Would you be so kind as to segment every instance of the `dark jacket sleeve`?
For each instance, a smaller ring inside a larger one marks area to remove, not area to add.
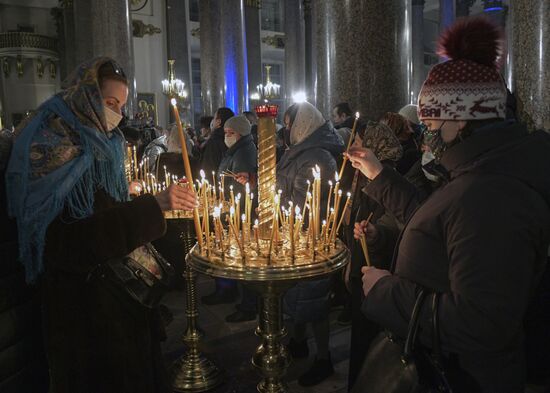
[[[48,227],[47,236],[46,254],[55,267],[60,269],[80,272],[86,272],[92,267],[111,258],[124,256],[138,247],[162,236],[166,230],[166,224],[161,210],[154,196],[148,194],[136,198],[130,202],[119,203],[112,207],[104,209],[85,219],[70,222],[59,217]]]
[[[395,218],[402,223],[406,223],[409,218],[423,201],[422,195],[418,191],[415,186],[394,170],[385,166],[381,173],[362,190],[378,202],[387,210],[392,213]]]
[[[534,246],[545,244],[546,233],[536,216],[541,210],[531,206],[533,212],[528,212],[528,207],[509,209],[505,207],[514,205],[511,198],[485,191],[474,198],[466,198],[443,218],[442,226],[446,241],[449,258],[449,270],[450,290],[440,295],[439,316],[442,348],[455,353],[474,353],[478,351],[499,351],[519,339],[524,313],[534,284],[537,261],[544,260],[545,255],[544,248]],[[419,287],[408,279],[395,275],[379,279],[363,303],[363,311],[368,317],[402,337],[406,334],[407,325]],[[431,337],[429,308],[425,306],[420,323],[423,341],[429,344]]]

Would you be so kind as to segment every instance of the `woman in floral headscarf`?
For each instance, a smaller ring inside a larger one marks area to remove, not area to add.
[[[40,282],[44,297],[44,326],[51,381],[51,392],[169,392],[168,385],[160,350],[162,331],[157,312],[125,301],[109,292],[95,272],[100,264],[141,250],[143,245],[163,235],[166,227],[162,212],[171,208],[192,209],[196,200],[182,187],[174,186],[157,196],[145,195],[129,200],[123,162],[124,157],[123,138],[117,127],[128,92],[126,77],[120,67],[110,58],[96,58],[79,66],[66,82],[63,91],[47,100],[21,128],[14,142],[6,174],[6,183],[9,214],[17,219],[20,259],[25,267],[27,282]]]

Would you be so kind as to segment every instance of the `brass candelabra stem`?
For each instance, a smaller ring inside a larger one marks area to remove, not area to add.
[[[258,287],[257,289],[261,294],[261,299],[258,326],[256,330],[256,335],[261,337],[262,341],[252,358],[253,365],[259,369],[262,374],[263,378],[257,386],[258,393],[280,393],[287,392],[287,387],[283,380],[291,361],[285,345],[281,344],[281,340],[286,334],[286,330],[284,327],[282,315],[282,297],[285,291],[294,284],[287,281],[266,281],[259,283],[250,283],[252,287]]]
[[[259,235],[261,239],[269,239],[271,234],[271,227],[274,212],[273,205],[273,196],[276,191],[276,136],[275,117],[260,117],[258,120],[258,208],[259,230]]]
[[[183,339],[187,347],[187,352],[179,359],[174,364],[173,382],[172,386],[175,392],[201,392],[209,390],[219,385],[222,381],[222,372],[215,364],[206,358],[200,353],[199,348],[200,334],[197,327],[198,310],[196,300],[196,275],[191,267],[187,264],[185,272],[187,286],[186,290],[187,302],[186,310],[187,326]]]

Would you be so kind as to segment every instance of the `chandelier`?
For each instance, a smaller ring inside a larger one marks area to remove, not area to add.
[[[162,93],[171,98],[180,98],[184,99],[187,98],[187,92],[185,89],[185,83],[179,79],[175,79],[174,66],[175,60],[170,59],[168,62],[168,69],[169,67],[168,75],[168,79],[162,80]]]
[[[257,91],[260,98],[267,99],[274,99],[279,98],[280,90],[280,85],[272,82],[270,79],[270,72],[271,66],[269,65],[265,65],[266,73],[266,85],[261,84],[257,85]]]

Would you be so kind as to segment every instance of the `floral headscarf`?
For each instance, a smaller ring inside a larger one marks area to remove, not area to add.
[[[393,161],[398,161],[402,156],[403,150],[400,142],[391,128],[384,124],[372,122],[368,124],[363,137],[363,146],[372,150],[375,155],[380,161],[384,161],[388,160]]]

